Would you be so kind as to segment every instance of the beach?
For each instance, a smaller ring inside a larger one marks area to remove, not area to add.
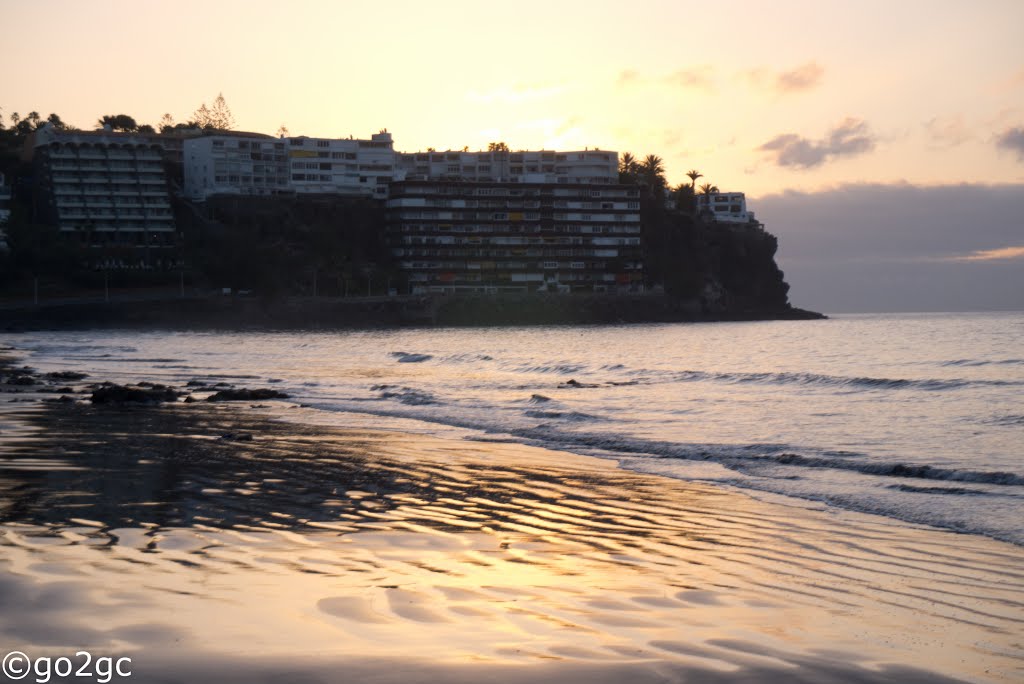
[[[93,406],[86,400],[88,379],[74,383],[73,401],[58,402],[47,387],[8,387],[1,397],[3,464],[0,474],[0,630],[4,646],[37,656],[71,655],[78,650],[132,657],[133,681],[473,682],[478,681],[859,681],[1019,681],[1024,674],[1020,634],[1024,621],[1024,550],[1016,545],[798,500],[622,470],[615,462],[486,436],[416,430],[416,420],[347,415],[348,428],[318,423],[314,410],[286,401]]]

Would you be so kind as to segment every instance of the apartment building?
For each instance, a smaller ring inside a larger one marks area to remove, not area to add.
[[[388,240],[394,255],[408,276],[413,293],[500,292],[640,291],[643,287],[638,188],[608,183],[558,183],[495,181],[451,181],[432,179],[393,182],[388,201]]]
[[[194,200],[202,200],[213,195],[270,195],[292,192],[287,140],[257,133],[220,131],[215,134],[183,139],[184,191],[186,196]]]
[[[58,131],[48,124],[36,132],[31,154],[36,180],[36,206],[40,219],[57,226],[63,236],[87,247],[117,248],[118,257],[113,257],[119,266],[156,265],[173,261],[176,235],[161,147],[147,136],[103,131],[90,132]]]
[[[184,141],[185,195],[192,199],[200,201],[214,195],[269,195],[286,193],[307,194],[360,195],[383,198],[395,173],[393,142],[390,132],[382,131],[368,139],[341,139],[313,138],[305,136],[274,138],[260,134],[222,132]]]
[[[463,151],[402,153],[396,154],[398,166],[406,179],[442,179],[451,180],[578,184],[597,183],[616,183],[618,178],[618,154],[612,151],[590,150],[567,152],[547,151],[521,151],[496,150],[475,152]]]
[[[339,139],[299,137],[288,138],[291,189],[298,194],[331,194],[372,196],[383,199],[387,194],[387,189],[395,174],[395,156],[392,137],[385,129],[368,139]]]
[[[697,205],[699,214],[717,222],[726,223],[747,223],[756,220],[753,212],[747,212],[744,192],[730,192],[726,193],[714,192],[706,194],[697,194]]]

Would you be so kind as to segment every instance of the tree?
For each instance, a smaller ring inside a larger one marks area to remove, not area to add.
[[[232,130],[235,124],[232,114],[224,98],[222,93],[219,93],[213,104],[211,111],[214,127],[223,130]]]
[[[720,192],[719,191],[719,188],[716,186],[709,183],[705,183],[700,186],[701,194],[708,195]]]
[[[691,185],[691,190],[696,188],[695,184],[697,179],[704,176],[700,172],[694,169],[687,172],[686,176],[690,178],[692,182]]]
[[[173,117],[169,113],[165,113],[158,124],[158,129],[161,133],[165,134],[173,130],[175,126]]]
[[[642,181],[647,185],[653,195],[665,190],[666,182],[663,161],[658,155],[648,154],[639,165],[639,170]]]
[[[504,142],[490,142],[488,145],[488,151],[493,152],[509,152],[509,146]]]
[[[156,132],[153,126],[148,124],[144,124],[137,127],[137,132],[144,134],[155,134]]]
[[[222,93],[217,96],[211,108],[204,103],[193,114],[193,118],[199,127],[206,129],[229,130],[233,128],[234,124],[234,119]]]
[[[638,175],[639,165],[634,155],[629,152],[624,152],[619,162],[619,170],[620,182],[629,183],[635,183]]]
[[[277,131],[277,136],[280,138],[288,137],[289,133],[289,129],[283,124],[282,124]]]
[[[63,122],[59,115],[55,113],[51,113],[46,120],[55,130],[62,131],[70,130],[74,127],[72,127]]]
[[[134,132],[138,131],[138,124],[134,118],[125,114],[119,114],[117,115],[105,115],[98,120],[96,124],[96,129],[103,129],[108,126],[113,131]]]
[[[685,213],[690,213],[694,210],[695,196],[695,191],[692,184],[681,183],[671,191],[671,196],[675,210]]]

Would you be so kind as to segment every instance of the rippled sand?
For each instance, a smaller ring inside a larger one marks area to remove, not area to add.
[[[67,655],[81,649],[132,655],[136,681],[379,681],[787,681],[1024,681],[1024,550],[1012,545],[784,500],[758,500],[730,490],[622,471],[605,461],[507,443],[443,439],[380,429],[342,430],[271,419],[303,409],[177,405],[154,409],[114,409],[79,405],[15,414],[38,428],[5,436],[0,477],[0,645],[38,655]]]

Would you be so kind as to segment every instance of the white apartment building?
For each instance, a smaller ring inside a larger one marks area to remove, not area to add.
[[[303,136],[274,139],[259,134],[221,133],[184,140],[185,194],[193,200],[204,200],[211,195],[267,195],[280,193],[357,195],[380,198],[387,198],[389,185],[394,181],[435,179],[457,181],[523,183],[606,184],[618,182],[618,155],[615,151],[589,150],[567,152],[545,151],[460,151],[404,153],[395,152],[391,133],[383,130],[367,139],[314,138]]]
[[[285,193],[362,195],[384,197],[395,173],[393,144],[390,132],[382,131],[368,139],[343,139],[311,138],[306,136],[274,138],[254,133],[220,133],[184,141],[185,195],[192,199],[203,200],[214,195],[269,195]]]
[[[238,133],[220,132],[216,134],[184,140],[184,190],[187,197],[196,200],[202,200],[212,195],[267,195],[291,192],[288,141],[256,133]]]
[[[105,131],[88,132],[56,130],[48,124],[35,133],[32,155],[40,216],[57,227],[63,235],[89,247],[119,247],[137,252],[124,265],[134,265],[136,257],[147,264],[171,260],[176,242],[175,224],[171,206],[161,147],[146,136]]]
[[[605,184],[618,182],[618,153],[613,151],[591,150],[562,152],[541,150],[543,151],[458,151],[403,153],[397,155],[398,165],[407,180],[437,179],[488,182],[508,182],[582,184],[594,183]]]
[[[717,192],[708,194],[701,194],[697,196],[698,213],[721,223],[748,223],[755,220],[754,213],[747,211],[744,192]]]
[[[369,195],[381,198],[386,197],[388,186],[395,176],[395,156],[392,137],[385,129],[367,139],[344,139],[312,138],[304,136],[288,138],[288,151],[291,187],[294,192],[302,194],[324,194]]]

